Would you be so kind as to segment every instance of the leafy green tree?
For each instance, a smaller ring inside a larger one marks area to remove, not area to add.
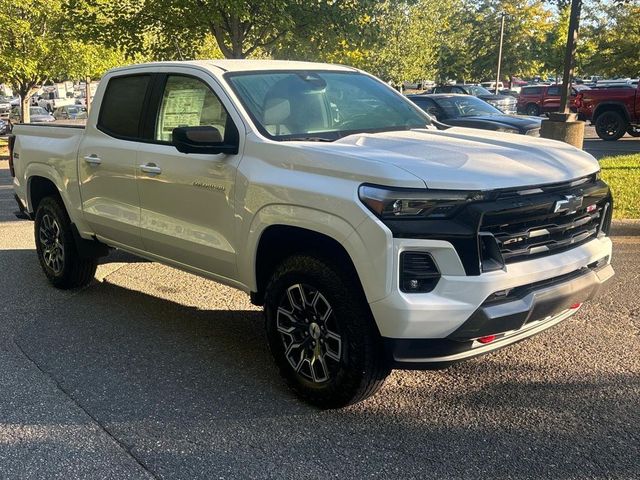
[[[451,80],[459,80],[464,83],[470,80],[472,76],[472,64],[476,51],[471,40],[474,34],[475,8],[469,0],[452,0],[447,4],[440,5],[443,11],[442,23],[436,30],[435,44],[437,49],[437,75],[439,81],[444,82]]]
[[[220,53],[227,58],[245,58],[251,56],[261,56],[282,48],[289,42],[297,42],[301,39],[333,39],[342,31],[350,26],[374,0],[165,0],[161,1],[143,0],[123,0],[119,3],[108,0],[69,0],[68,14],[81,26],[82,33],[89,38],[101,38],[105,44],[124,48],[129,53],[143,53],[157,59],[193,58],[199,55],[202,41],[209,37],[215,39]]]
[[[615,77],[632,77],[637,78],[640,73],[640,56],[639,52],[640,38],[640,2],[635,2],[626,4],[615,4],[602,7],[600,14],[605,13],[604,18],[600,22],[590,26],[586,31],[585,35],[591,45],[589,57],[582,59],[583,69],[593,74],[600,74]]]
[[[551,29],[547,32],[543,52],[543,60],[545,73],[553,73],[556,78],[562,74],[563,69],[565,52],[568,33],[570,10],[570,6],[563,6],[559,11],[555,22]]]
[[[122,62],[124,58],[119,53],[94,44],[81,43],[70,38],[65,31],[62,0],[22,0],[18,2],[5,0],[0,3],[0,46],[0,80],[10,84],[21,97],[21,115],[24,122],[30,122],[29,101],[38,88],[48,80],[75,78],[89,76],[99,76],[107,69]]]
[[[498,51],[499,37],[499,16],[502,11],[507,14],[505,29],[503,50],[502,69],[506,77],[529,77],[537,74],[544,67],[544,47],[546,38],[552,26],[552,14],[542,0],[482,0],[479,4],[473,24],[474,28],[470,40],[472,48],[475,54],[472,63],[472,75],[478,79],[491,78],[495,75]]]
[[[325,61],[348,64],[368,71],[385,80],[398,84],[404,81],[418,81],[435,76],[438,56],[436,39],[444,20],[443,9],[441,5],[426,0],[398,1],[387,0],[376,5],[374,9],[357,20],[357,27],[350,32],[344,32],[342,40],[332,45],[328,41],[323,49],[315,49],[316,53],[309,51],[310,58]]]

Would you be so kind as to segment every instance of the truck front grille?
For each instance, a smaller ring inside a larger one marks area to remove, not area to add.
[[[607,191],[597,189],[591,192],[575,191],[551,199],[547,198],[539,203],[531,202],[525,206],[520,205],[495,212],[487,212],[482,219],[480,232],[491,234],[495,239],[505,264],[551,255],[577,246],[597,237],[601,231],[607,231],[610,220],[611,201]],[[566,202],[571,202],[568,208],[562,209]]]

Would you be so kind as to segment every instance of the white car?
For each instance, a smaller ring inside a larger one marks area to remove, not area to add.
[[[220,60],[138,65],[109,71],[99,85],[86,127],[18,125],[10,145],[13,184],[20,208],[35,221],[37,253],[45,275],[56,288],[74,288],[92,280],[98,257],[113,247],[210,278],[250,293],[253,302],[265,307],[267,335],[273,356],[288,384],[306,401],[324,408],[340,407],[362,400],[378,390],[391,368],[438,368],[492,351],[539,333],[568,318],[612,276],[610,228],[612,199],[608,186],[599,179],[599,164],[591,155],[560,142],[518,135],[461,128],[437,129],[422,111],[383,82],[352,67],[299,62]]]

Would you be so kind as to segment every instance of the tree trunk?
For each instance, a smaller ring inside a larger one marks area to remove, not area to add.
[[[90,112],[91,102],[91,79],[88,75],[86,78],[85,76],[85,92],[86,106],[87,116],[88,116]]]
[[[21,114],[20,118],[22,123],[30,123],[30,105],[31,95],[29,95],[29,91],[25,92],[20,92],[21,100]]]

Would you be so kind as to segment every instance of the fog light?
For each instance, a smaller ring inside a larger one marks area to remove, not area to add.
[[[426,252],[408,251],[400,253],[400,290],[407,293],[427,293],[434,289],[440,278],[440,273],[433,259],[430,254]]]

